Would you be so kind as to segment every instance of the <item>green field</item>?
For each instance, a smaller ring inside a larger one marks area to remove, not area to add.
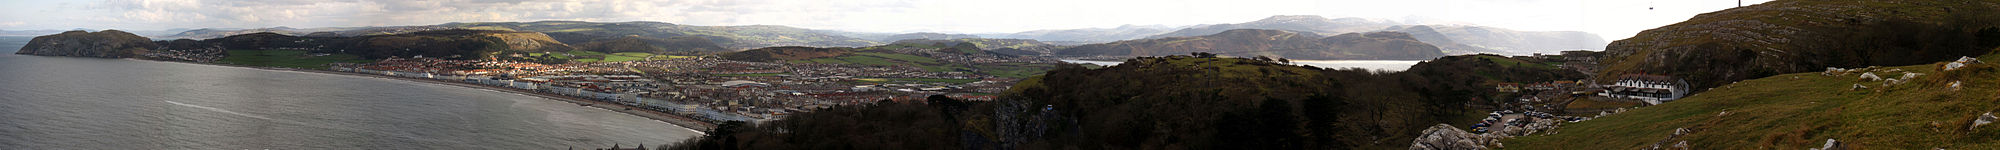
[[[797,61],[795,63],[849,64],[855,64],[879,66],[907,65],[921,68],[927,71],[940,72],[950,72],[959,71],[990,75],[1002,77],[1025,78],[1041,74],[1050,69],[1054,68],[1053,64],[1004,63],[990,64],[947,64],[933,58],[903,54],[864,52],[860,52],[849,55],[829,58],[820,58]]]
[[[1873,69],[1883,78],[1900,78],[1904,74],[1889,70],[1896,69],[1923,74],[1905,83],[1885,86],[1883,81],[1858,81],[1858,73],[1828,77],[1817,72],[1787,74],[1743,81],[1719,87],[1677,101],[1641,108],[1588,121],[1568,124],[1554,131],[1559,134],[1520,137],[1503,141],[1507,148],[1526,149],[1633,149],[1644,148],[1662,140],[1680,127],[1694,130],[1675,141],[1685,140],[1695,149],[1794,149],[1817,148],[1828,139],[1836,139],[1853,147],[1891,149],[1999,149],[2000,125],[1970,126],[1971,122],[1982,113],[2000,111],[2000,96],[2000,69],[1994,69],[1995,56],[1989,54],[1985,59],[1987,63],[1947,72],[1938,69],[1941,63]],[[1954,81],[1962,82],[1962,89],[1951,89],[1948,84]],[[1854,89],[1857,84],[1868,88]]]
[[[373,62],[355,55],[343,54],[336,54],[315,57],[307,56],[308,52],[304,51],[278,50],[228,50],[229,56],[222,59],[217,63],[240,65],[270,67],[282,67],[312,69],[326,69],[326,64],[333,63],[360,63]]]
[[[676,56],[662,55],[640,52],[630,52],[610,53],[610,54],[599,52],[577,50],[579,51],[571,51],[559,54],[553,54],[558,59],[566,59],[575,62],[587,63],[594,62],[613,62],[636,61],[642,61],[649,57],[655,57],[655,59],[680,58],[688,58],[693,56]],[[529,55],[537,57],[543,55],[539,53],[532,53]]]
[[[881,83],[894,83],[898,82],[911,83],[946,83],[961,84],[974,82],[981,81],[978,79],[946,79],[924,78],[861,78],[856,81],[870,82]]]
[[[762,77],[773,76],[784,75],[788,75],[788,73],[759,73],[757,74],[713,74],[713,76],[724,77]]]

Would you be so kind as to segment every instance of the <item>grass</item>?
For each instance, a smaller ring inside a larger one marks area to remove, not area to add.
[[[925,78],[861,78],[856,81],[881,83],[900,82],[930,83],[946,83],[961,84],[974,82],[981,81],[978,79],[947,79]]]
[[[219,63],[241,65],[267,67],[280,67],[314,69],[324,69],[328,68],[325,64],[334,63],[359,63],[372,62],[372,60],[367,60],[355,55],[343,54],[333,54],[325,56],[308,56],[306,51],[277,50],[230,50],[226,53],[230,55],[220,60]]]
[[[755,74],[715,74],[712,76],[725,77],[766,77],[771,76],[786,75],[789,73],[759,73]]]
[[[647,57],[653,57],[657,59],[676,58],[687,58],[693,56],[678,56],[662,55],[640,52],[625,52],[605,54],[601,52],[577,50],[563,53],[569,55],[553,55],[559,59],[567,59],[576,62],[613,62],[636,61],[646,60]],[[530,53],[530,56],[537,57],[544,55],[539,53]]]
[[[1539,69],[1556,69],[1556,67],[1552,65],[1537,63],[1530,62],[1522,60],[1507,58],[1496,56],[1479,55],[1478,58],[1485,59],[1507,67],[1529,67]]]
[[[1002,77],[1025,78],[1041,74],[1048,70],[1053,69],[1055,65],[1047,64],[1007,63],[962,65],[963,64],[947,64],[933,58],[903,54],[867,52],[858,52],[850,55],[828,58],[818,58],[799,61],[797,63],[845,64],[854,64],[878,66],[886,66],[905,65],[918,67],[927,71],[940,72],[966,71],[978,74],[984,74]]]
[[[2000,87],[1994,86],[2000,83],[2000,73],[1989,63],[1949,72],[1938,70],[1940,63],[1922,65],[1887,67],[1878,70],[1897,69],[1926,74],[1903,84],[1884,86],[1882,81],[1858,81],[1858,73],[1839,76],[1824,76],[1817,73],[1794,73],[1743,81],[1723,86],[1680,100],[1568,125],[1556,130],[1558,134],[1520,137],[1504,141],[1508,148],[1527,149],[1633,149],[1645,147],[1664,138],[1678,128],[1689,128],[1695,132],[1681,137],[1696,149],[1801,149],[1820,146],[1826,139],[1837,139],[1854,147],[1900,149],[2000,149],[2000,125],[1988,125],[1968,130],[1970,122],[1978,115],[2000,109]],[[1954,91],[1946,85],[1953,81],[1961,81],[1965,88]],[[1849,89],[1857,83],[1871,88],[1859,90]],[[1900,77],[1901,73],[1881,75],[1891,78]]]

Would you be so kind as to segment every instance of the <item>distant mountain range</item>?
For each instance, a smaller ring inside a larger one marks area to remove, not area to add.
[[[1155,38],[1207,35],[1235,29],[1266,29],[1325,34],[1334,34],[1381,31],[1391,31],[1408,33],[1420,40],[1438,46],[1450,54],[1463,54],[1488,53],[1510,55],[1530,55],[1536,53],[1555,53],[1566,50],[1590,50],[1601,49],[1606,44],[1601,37],[1591,33],[1572,31],[1519,31],[1494,27],[1463,25],[1411,25],[1383,19],[1347,18],[1331,19],[1319,16],[1307,15],[1281,15],[1244,23],[1201,25],[1148,37]]]
[[[1237,29],[1259,29],[1282,30],[1297,32],[1308,32],[1324,34],[1333,34],[1374,31],[1387,27],[1402,24],[1392,21],[1376,19],[1350,18],[1331,19],[1314,15],[1281,15],[1244,23],[1200,25],[1162,34],[1149,36],[1146,38],[1159,38],[1209,35]]]
[[[1270,56],[1295,59],[1332,60],[1341,59],[1369,59],[1414,60],[1427,59],[1444,56],[1443,52],[1435,46],[1421,42],[1406,33],[1390,32],[1347,33],[1329,37],[1322,36],[1314,33],[1259,29],[1234,29],[1210,35],[1182,37],[1173,37],[1120,41],[1111,43],[1082,45],[1053,51],[1054,55],[1079,57],[1102,56],[1134,57],[1141,56],[1158,56],[1184,54],[1195,52],[1205,52],[1228,56],[1250,57],[1255,56]]]
[[[1137,39],[1181,29],[1183,27],[1173,27],[1161,25],[1126,25],[1113,28],[1096,28],[1074,29],[1046,30],[1039,30],[1002,34],[981,34],[982,37],[1001,38],[1031,39],[1056,43],[1099,43],[1126,40]]]
[[[1128,25],[1111,28],[1040,30],[1011,33],[965,34],[924,32],[914,33],[879,33],[820,30],[771,25],[727,26],[701,26],[656,22],[591,22],[569,21],[454,23],[414,26],[300,28],[281,27],[246,29],[209,28],[139,35],[159,39],[208,39],[255,33],[270,33],[292,36],[321,37],[346,37],[401,34],[434,30],[463,29],[538,32],[577,49],[606,52],[718,52],[782,46],[836,47],[865,47],[912,39],[937,40],[976,39],[1017,39],[1034,40],[1033,45],[1048,45],[1039,47],[1025,47],[1008,43],[1006,47],[1011,54],[1054,54],[1056,49],[1079,45],[1131,40],[1143,40],[1206,36],[1239,29],[1257,29],[1304,33],[1311,36],[1388,31],[1405,33],[1419,41],[1433,46],[1448,54],[1489,53],[1511,55],[1527,55],[1535,53],[1551,53],[1562,50],[1597,49],[1605,45],[1599,36],[1587,33],[1568,31],[1519,31],[1492,27],[1461,25],[1411,25],[1385,19],[1339,18],[1334,19],[1308,15],[1281,15],[1243,23],[1199,25],[1178,27],[1161,25]],[[1336,58],[1331,54],[1319,54],[1308,58]],[[1186,49],[1178,50],[1147,49],[1147,51],[1196,51]],[[0,31],[0,33],[22,33],[46,31]],[[984,50],[999,50],[989,45],[981,45]]]

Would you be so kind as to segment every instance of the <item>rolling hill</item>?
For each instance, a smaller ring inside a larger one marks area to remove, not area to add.
[[[1685,78],[1697,89],[1716,87],[1739,81],[1791,73],[1821,71],[1828,67],[1896,66],[1920,64],[1983,54],[2000,44],[2000,23],[2000,6],[2000,2],[1983,1],[1929,0],[1905,1],[1826,1],[1783,0],[1701,14],[1682,22],[1644,31],[1631,38],[1612,42],[1607,48],[1599,75],[1635,73],[1665,74]],[[1606,83],[1612,79],[1599,79]]]
[[[134,57],[144,52],[159,47],[159,45],[147,38],[130,33],[117,30],[105,30],[100,32],[77,31],[68,31],[57,34],[34,37],[15,54],[54,56],[97,57],[108,58],[125,58]]]
[[[1297,32],[1308,32],[1322,34],[1335,34],[1372,31],[1379,30],[1383,28],[1401,24],[1393,21],[1376,19],[1350,18],[1331,19],[1315,15],[1278,15],[1250,22],[1227,24],[1201,25],[1152,36],[1146,38],[1161,38],[1210,35],[1238,29],[1258,29],[1283,30]]]
[[[1204,52],[1230,56],[1271,56],[1295,59],[1331,60],[1346,59],[1394,60],[1415,60],[1428,59],[1443,56],[1442,52],[1436,47],[1419,41],[1406,33],[1390,32],[1351,33],[1327,37],[1322,37],[1316,34],[1273,30],[1249,29],[1237,29],[1211,35],[1187,37],[1176,37],[1122,41],[1109,43],[1081,45],[1054,51],[1056,56],[1112,56],[1123,57],[1146,56],[1158,56]]]
[[[610,37],[634,36],[667,39],[683,36],[692,36],[707,39],[716,44],[733,50],[780,46],[845,47],[854,47],[876,45],[881,43],[863,39],[823,33],[819,31],[792,27],[768,25],[733,26],[704,26],[684,25],[656,22],[625,22],[607,23],[568,21],[542,21],[538,22],[493,22],[471,23],[449,23],[434,26],[459,28],[542,32],[566,43],[586,43]]]

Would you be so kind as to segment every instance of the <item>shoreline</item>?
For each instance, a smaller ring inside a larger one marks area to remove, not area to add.
[[[408,78],[370,74],[311,69],[282,68],[206,63],[174,61],[154,60],[135,58],[127,58],[131,60],[193,64],[254,69],[273,71],[293,71],[305,73],[311,73],[385,79],[418,82],[422,83],[454,86],[537,97],[580,105],[589,104],[587,107],[622,113],[663,122],[691,130],[702,134],[714,128],[716,125],[683,116],[648,110],[643,108],[608,102],[598,101],[521,89],[498,87],[468,83],[426,79]]]

